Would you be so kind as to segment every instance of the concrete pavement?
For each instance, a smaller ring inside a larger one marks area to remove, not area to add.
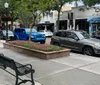
[[[2,53],[6,56],[14,59],[14,60],[23,64],[32,64],[32,65],[35,70],[34,78],[35,80],[38,84],[35,85],[41,84],[46,85],[100,85],[100,58],[96,57],[89,56],[75,53],[71,53],[70,56],[61,58],[46,60],[39,59],[34,57],[34,56],[32,57],[19,53],[16,52],[8,49],[4,49],[1,43],[0,48],[1,46],[0,51],[0,53]],[[6,72],[1,69],[0,70],[0,85],[14,85],[15,81],[15,78]],[[31,85],[29,84],[23,84],[26,85]],[[27,77],[30,77],[28,74]]]

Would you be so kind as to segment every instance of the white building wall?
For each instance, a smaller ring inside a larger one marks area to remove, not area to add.
[[[88,19],[94,17],[100,17],[100,7],[94,7],[88,8],[84,6],[81,6],[76,8],[75,7],[71,9],[73,10],[63,12],[60,18],[60,20],[65,20],[69,21],[68,18],[68,13],[72,12],[73,14],[73,28],[71,28],[72,29],[76,28],[75,27],[75,20],[78,19]],[[67,27],[67,29],[70,29],[70,27],[68,26]],[[69,26],[69,22],[67,22],[67,26],[68,24]],[[97,10],[96,11],[96,9],[97,9]],[[89,28],[90,28],[90,27],[89,26]]]
[[[62,14],[60,19],[63,20],[67,20],[68,18],[68,12],[73,12],[74,18],[75,19],[87,19],[92,17],[96,17],[100,16],[100,9],[99,12],[95,12],[95,8],[96,9],[95,7],[89,8],[83,7],[79,7],[77,8],[72,8],[72,10],[70,11],[63,12],[63,14]],[[100,8],[100,7],[96,7],[98,8]],[[82,9],[83,9],[83,10],[82,11]],[[80,12],[80,10],[81,10],[81,11]]]
[[[51,11],[49,12],[53,14],[51,15],[49,14],[44,16],[44,18],[43,16],[41,20],[40,23],[44,23],[48,21],[51,23],[55,23],[57,19],[57,15],[58,15],[57,11]]]

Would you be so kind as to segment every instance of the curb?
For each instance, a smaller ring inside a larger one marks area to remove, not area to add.
[[[0,40],[0,48],[3,48],[4,47],[3,43],[7,42],[4,40]]]

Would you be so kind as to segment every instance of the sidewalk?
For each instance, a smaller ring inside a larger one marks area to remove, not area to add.
[[[35,81],[41,83],[39,84],[48,85],[100,85],[100,58],[89,56],[83,55],[81,54],[71,53],[70,56],[61,58],[46,60],[44,60],[37,58],[31,56],[31,57],[8,49],[0,48],[0,53],[2,53],[6,56],[11,58],[20,63],[24,64],[28,64],[28,63],[32,65],[35,70],[34,77]],[[1,72],[0,79],[0,85],[14,85],[14,83],[15,81],[13,77],[1,69],[0,70],[0,74]],[[23,84],[26,85],[28,84]],[[28,75],[27,77],[29,77]],[[28,85],[30,85],[29,83]],[[38,85],[37,83],[36,85]]]
[[[4,40],[0,40],[0,48],[3,48],[3,43],[7,42]]]
[[[0,85],[15,85],[15,81],[16,81],[14,76],[13,76],[5,71],[1,69],[0,70],[0,74],[3,74],[1,75],[0,76]],[[0,40],[0,53],[7,54],[6,56],[8,56],[9,52],[5,52],[7,51],[7,48],[6,50],[4,49],[3,48],[3,43],[5,43],[5,40]],[[35,85],[43,85],[39,83],[35,81]],[[29,82],[25,84],[21,84],[24,85],[31,85]],[[25,63],[28,64],[30,63]],[[26,77],[25,75],[24,77]],[[10,50],[8,50],[8,51],[9,51]],[[2,53],[2,51],[3,51],[3,52]],[[17,54],[16,53],[16,55],[17,55]],[[9,54],[9,56],[10,56],[10,55]],[[15,56],[15,55],[14,54],[14,56]],[[15,59],[14,58],[14,60],[15,60]],[[10,72],[13,70],[9,69],[12,70]]]

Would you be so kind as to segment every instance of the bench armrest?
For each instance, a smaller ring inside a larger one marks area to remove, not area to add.
[[[30,64],[25,64],[27,65],[22,65],[16,68],[19,68],[28,67],[32,69],[32,65]]]
[[[16,68],[26,68],[24,67],[29,68],[34,71],[33,72],[35,72],[35,71],[36,70],[32,69],[32,65],[30,64],[25,64],[27,65],[23,65]]]
[[[7,68],[5,65],[0,63],[0,68],[5,69]]]

